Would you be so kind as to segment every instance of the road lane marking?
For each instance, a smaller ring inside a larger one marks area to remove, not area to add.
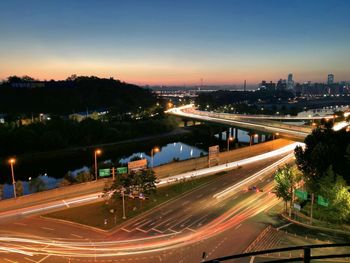
[[[137,228],[135,229],[141,232],[146,233],[148,232],[144,230],[139,228]]]
[[[178,231],[176,231],[170,228],[168,230],[173,232],[176,233],[181,233]]]
[[[36,262],[38,263],[42,262],[48,258],[49,257],[51,256],[49,255],[46,256],[40,260]]]
[[[54,231],[54,229],[46,227],[41,227],[42,229],[47,230]]]
[[[241,227],[242,224],[240,224],[234,228],[236,229],[236,230]]]
[[[285,225],[278,227],[277,230],[279,230],[283,228],[287,227],[292,224],[294,224],[292,222],[290,223],[288,223]]]
[[[70,207],[68,203],[64,200],[62,200],[63,202],[67,207],[68,209]]]
[[[27,261],[35,262],[36,263],[37,261],[24,257],[24,259],[29,260]]]
[[[174,209],[170,209],[164,212],[162,212],[160,213],[164,216],[172,212],[173,210]]]
[[[205,194],[202,193],[198,195],[197,194],[196,198],[200,198]]]
[[[143,223],[149,219],[146,218],[144,219],[143,219],[139,221],[137,221],[133,224],[129,225],[129,227],[135,227]]]
[[[17,263],[19,262],[15,261],[5,258],[3,258],[5,261],[13,263]]]
[[[150,229],[152,230],[159,233],[163,234],[164,232],[161,231],[155,228]]]
[[[252,256],[249,263],[253,263],[255,259],[255,256]]]
[[[268,172],[282,163],[294,156],[294,153],[291,153],[286,156],[270,165],[266,167],[254,174],[235,184],[227,188],[220,192],[213,195],[213,198],[221,198],[229,196],[227,195],[232,195],[237,189],[245,185],[258,178],[262,175]]]
[[[143,223],[138,225],[137,228],[141,227],[148,224],[153,221],[152,219],[148,219],[145,223],[144,221]]]
[[[187,202],[186,200],[183,204],[182,202],[182,206],[184,206],[189,203],[190,203],[189,199]]]
[[[70,234],[73,236],[79,238],[84,238],[82,236],[74,234]]]

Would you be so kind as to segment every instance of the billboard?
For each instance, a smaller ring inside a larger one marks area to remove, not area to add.
[[[208,152],[208,159],[209,167],[212,163],[219,164],[219,145],[217,145],[209,147]]]
[[[147,159],[140,159],[142,160],[131,161],[133,162],[128,162],[128,170],[129,172],[133,171],[144,170],[142,169],[147,169]]]

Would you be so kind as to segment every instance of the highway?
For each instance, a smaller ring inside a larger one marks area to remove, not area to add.
[[[170,109],[165,113],[181,117],[197,120],[224,124],[242,128],[257,130],[257,131],[271,133],[279,133],[282,135],[288,136],[299,139],[303,139],[311,132],[311,128],[288,124],[285,124],[281,122],[271,121],[268,119],[258,119],[242,118],[242,116],[248,116],[246,115],[240,115],[220,113],[215,113],[195,110],[192,105],[188,105],[180,107]]]
[[[274,187],[270,176],[278,165],[290,160],[292,149],[288,151],[282,151],[273,155],[267,155],[263,158],[251,159],[238,164],[243,168],[237,168],[237,161],[231,168],[235,168],[228,173],[203,186],[134,219],[129,221],[111,233],[107,233],[63,222],[50,220],[38,217],[28,217],[5,224],[0,224],[0,251],[3,255],[4,262],[139,262],[200,262],[202,252],[207,251],[213,257],[222,249],[226,251],[229,249],[223,240],[231,239],[235,234],[243,246],[253,240],[259,232],[259,228],[249,230],[244,238],[236,234],[246,227],[245,221],[255,215],[273,206],[279,202],[274,196],[268,193]],[[253,185],[264,187],[264,192],[258,192],[246,191],[247,187]],[[217,167],[211,167],[215,170],[208,170],[201,173],[216,172]],[[230,244],[230,252],[236,252]],[[184,252],[191,247],[191,253]],[[223,169],[229,168],[224,165]]]
[[[292,152],[297,145],[304,145],[301,143],[292,143],[276,150],[275,150],[244,159],[215,166],[194,171],[187,172],[164,178],[159,179],[156,185],[160,187],[175,183],[181,180],[186,180],[209,175],[224,171],[228,171],[238,167],[259,161],[264,160],[284,154]],[[16,209],[0,212],[0,222],[2,222],[14,219],[19,219],[27,216],[38,215],[61,209],[63,208],[77,206],[94,202],[101,200],[102,191],[98,191],[98,192],[86,194],[81,194],[80,196],[58,200],[51,201],[18,209]]]

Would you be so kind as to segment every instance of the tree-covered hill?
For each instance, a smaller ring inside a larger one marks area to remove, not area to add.
[[[41,113],[62,114],[72,114],[70,113],[89,110],[108,109],[115,112],[120,113],[132,111],[140,107],[145,108],[155,104],[156,99],[149,90],[143,89],[135,85],[122,82],[118,80],[94,77],[76,76],[71,77],[64,81],[37,81],[29,77],[25,77],[21,78],[14,76],[7,79],[0,87],[0,113],[21,114]]]

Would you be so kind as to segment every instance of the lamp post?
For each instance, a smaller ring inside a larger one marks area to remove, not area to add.
[[[14,170],[13,166],[16,161],[14,158],[11,158],[9,161],[9,162],[11,169],[12,182],[13,186],[14,198],[16,198],[16,182],[14,176]]]
[[[153,147],[155,148],[152,148],[151,153],[151,167],[153,170],[154,162],[154,154],[160,151],[161,150],[157,147]]]
[[[230,141],[233,141],[233,137],[229,136],[227,139],[227,151],[229,151],[230,143]]]
[[[251,147],[254,141],[254,138],[258,137],[258,134],[252,134],[250,138],[250,145]]]
[[[121,217],[125,220],[126,219],[125,208],[125,196],[124,198],[125,194],[125,188],[122,188],[122,197],[123,211],[123,217]]]
[[[100,155],[101,154],[101,150],[100,149],[96,149],[94,153],[95,170],[95,179],[97,182],[98,174],[97,159],[97,155]]]
[[[275,140],[279,134],[278,132],[276,133],[274,133],[273,136],[273,140]]]

